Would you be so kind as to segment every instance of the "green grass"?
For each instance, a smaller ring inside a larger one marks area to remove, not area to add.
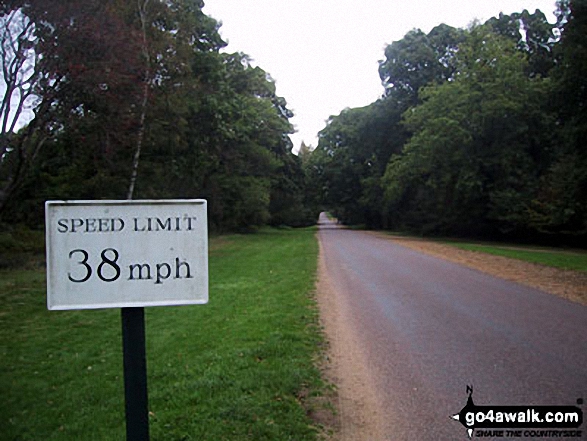
[[[226,236],[212,240],[210,248],[210,303],[203,306],[152,308],[146,309],[148,377],[151,440],[314,440],[320,431],[309,417],[311,397],[322,394],[326,390],[315,362],[321,341],[316,308],[312,294],[316,275],[317,245],[314,230],[266,230],[253,235]],[[119,310],[48,312],[45,306],[45,274],[38,270],[2,270],[0,274],[0,440],[125,440],[120,317]]]
[[[466,250],[486,253],[525,261],[564,269],[587,272],[587,252],[573,252],[564,250],[548,249],[537,249],[534,247],[490,245],[456,242],[444,242],[444,243]]]
[[[515,244],[490,242],[465,242],[450,238],[430,238],[429,240],[456,247],[465,250],[490,254],[563,269],[585,272],[587,272],[587,251],[579,249],[561,249],[557,248]],[[409,238],[423,239],[421,236],[415,236],[407,232],[399,231],[384,231],[387,235]]]

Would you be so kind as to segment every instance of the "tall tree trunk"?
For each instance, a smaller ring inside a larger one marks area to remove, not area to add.
[[[139,123],[135,153],[133,159],[131,176],[127,199],[133,199],[134,191],[138,174],[141,152],[144,139],[146,113],[149,96],[149,91],[151,72],[151,64],[147,34],[147,7],[150,0],[144,0],[141,6],[141,0],[137,0],[137,5],[141,23],[142,41],[142,49],[145,62],[145,73]]]

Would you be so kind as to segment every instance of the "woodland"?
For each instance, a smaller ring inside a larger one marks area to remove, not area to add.
[[[304,155],[311,181],[320,188],[324,203],[344,223],[433,235],[478,237],[586,245],[587,215],[587,2],[583,0],[562,0],[557,3],[557,23],[549,23],[542,11],[501,14],[483,23],[474,23],[466,29],[458,29],[442,24],[426,33],[416,29],[388,46],[378,69],[385,91],[383,97],[366,107],[347,109],[332,118],[320,133],[317,149]]]
[[[126,199],[207,198],[209,222],[212,231],[245,230],[263,224],[299,226],[314,222],[315,216],[304,207],[305,178],[300,159],[292,153],[290,112],[285,99],[276,95],[274,80],[262,68],[252,66],[246,54],[220,52],[226,44],[219,35],[219,23],[202,12],[204,1],[194,0],[157,1],[95,0],[80,2],[68,0],[5,1],[0,8],[0,38],[5,86],[1,111],[0,214],[3,224],[24,223],[34,228],[43,225],[45,199]],[[20,121],[28,116],[29,122],[19,129]]]
[[[424,234],[548,241],[587,245],[587,0],[559,0],[554,24],[540,11],[503,14],[460,30],[441,23],[427,34],[416,28],[386,47],[379,68],[383,94],[376,102],[361,108],[349,108],[329,119],[315,147],[302,145],[297,155],[293,153],[291,113],[284,98],[277,95],[273,78],[244,53],[227,53],[219,31],[220,23],[204,13],[202,0],[87,0],[83,5],[71,0],[8,0],[0,4],[0,36],[2,72],[0,120],[0,223],[42,228],[45,199],[116,199],[207,198],[212,231],[243,231],[262,224],[300,226],[315,224],[319,211],[328,210],[343,223]]]

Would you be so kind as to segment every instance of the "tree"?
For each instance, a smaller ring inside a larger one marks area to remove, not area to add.
[[[20,74],[6,69],[3,77],[14,85],[6,89],[8,96],[14,97],[13,90],[21,90],[20,97],[26,95],[30,108],[30,122],[17,134],[13,134],[8,126],[2,135],[3,159],[0,170],[0,212],[4,210],[26,177],[43,147],[48,146],[67,129],[73,135],[77,123],[83,122],[84,128],[93,120],[92,140],[96,140],[96,154],[111,152],[119,148],[118,144],[126,142],[122,133],[127,132],[132,124],[132,109],[136,101],[137,83],[135,36],[116,14],[110,4],[96,1],[87,2],[82,9],[76,2],[46,0],[32,4],[13,2],[2,17],[5,24],[4,41],[13,41],[11,50],[3,50],[3,66],[21,66]],[[89,142],[85,132],[83,142]],[[13,88],[19,80],[21,86]],[[4,109],[9,111],[8,104]]]
[[[529,210],[536,193],[539,177],[548,166],[550,141],[547,128],[553,121],[546,107],[549,82],[540,78],[527,78],[528,59],[512,41],[495,34],[488,26],[479,26],[472,29],[457,55],[457,69],[453,81],[430,86],[421,92],[423,103],[405,113],[406,125],[413,135],[401,154],[393,158],[388,166],[384,179],[388,204],[396,223],[428,232],[474,235],[497,232],[508,233],[528,231]]]
[[[243,229],[268,222],[297,224],[301,221],[279,212],[286,211],[304,214],[297,204],[303,192],[303,175],[299,164],[291,151],[292,146],[288,136],[292,129],[289,119],[292,115],[284,99],[276,95],[274,82],[262,68],[251,66],[249,58],[243,54],[223,54],[197,51],[192,55],[203,62],[193,65],[201,67],[204,62],[207,67],[205,71],[192,71],[193,78],[182,79],[181,86],[161,89],[152,102],[150,134],[154,138],[148,141],[141,166],[142,172],[137,181],[137,194],[141,197],[206,197],[209,201],[209,216],[213,229]]]
[[[463,31],[443,24],[434,28],[427,35],[418,29],[412,30],[399,41],[394,42],[385,49],[385,60],[380,62],[379,73],[387,95],[393,94],[393,99],[405,101],[408,106],[416,103],[418,90],[432,82],[442,82],[451,78],[455,70],[454,62],[458,47],[463,37]]]
[[[536,206],[541,204],[540,193],[559,150],[554,141],[555,114],[549,100],[553,87],[552,71],[556,61],[557,33],[539,10],[531,14],[527,11],[493,18],[484,25],[476,24],[467,29],[455,29],[445,25],[438,26],[427,34],[415,29],[387,47],[379,71],[385,90],[384,98],[362,109],[349,109],[330,119],[307,168],[323,192],[324,203],[336,212],[343,221],[377,226],[408,227],[422,232],[466,235],[515,234],[533,235],[538,231]],[[572,164],[568,159],[555,169],[561,177],[562,164]]]
[[[383,98],[364,108],[346,109],[339,115],[330,118],[326,127],[319,135],[319,142],[311,166],[311,174],[317,181],[313,185],[322,190],[325,204],[344,222],[361,223],[375,227],[387,226],[387,214],[382,209],[383,188],[380,181],[390,157],[400,152],[409,135],[401,123],[403,113],[411,106],[417,104],[419,90],[428,84],[446,81],[453,76],[455,68],[455,56],[459,43],[462,39],[462,31],[440,24],[427,35],[418,30],[411,31],[401,40],[393,43],[385,49],[386,60],[380,62],[379,73],[386,90]],[[318,161],[324,162],[319,166]]]
[[[555,61],[554,52],[554,46],[557,40],[554,31],[556,26],[549,23],[544,14],[540,10],[536,10],[532,15],[526,10],[522,11],[524,12],[507,15],[500,13],[498,17],[494,17],[488,20],[486,25],[490,26],[495,33],[509,39],[516,44],[518,49],[528,55],[528,61],[527,74],[531,77],[538,76],[547,77],[554,66]]]
[[[27,116],[27,112],[34,104],[33,86],[39,81],[39,74],[36,68],[37,61],[34,49],[37,39],[34,32],[34,23],[19,9],[5,10],[0,17],[0,50],[2,69],[2,88],[3,96],[0,105],[0,176],[2,180],[2,187],[0,191],[0,212],[4,206],[6,201],[18,186],[43,142],[27,144],[24,137],[17,137],[13,134]]]
[[[207,198],[211,230],[241,230],[266,223],[296,225],[309,224],[314,213],[305,208],[306,175],[299,158],[293,155],[289,134],[293,132],[286,100],[276,94],[275,83],[263,69],[253,66],[245,54],[219,53],[224,44],[218,32],[219,24],[202,12],[203,2],[198,0],[139,0],[130,3],[123,0],[90,1],[82,5],[72,0],[41,0],[33,4],[16,0],[1,7],[2,14],[19,11],[30,19],[39,80],[31,94],[47,107],[37,106],[32,120],[20,133],[8,135],[10,146],[3,158],[0,181],[7,184],[19,158],[13,145],[26,139],[38,146],[37,160],[31,162],[8,201],[3,215],[36,226],[43,222],[42,201],[46,199],[155,198]]]
[[[312,174],[318,181],[313,185],[323,190],[325,204],[344,222],[365,224],[376,227],[385,226],[386,220],[380,209],[381,191],[379,182],[389,158],[392,154],[400,151],[406,139],[406,132],[400,125],[403,108],[402,104],[388,97],[363,108],[346,109],[338,115],[330,118],[327,127],[320,132],[318,146],[312,154]],[[316,168],[319,160],[324,162],[320,167]]]
[[[538,196],[532,208],[532,219],[534,227],[547,234],[558,234],[562,233],[584,237],[587,232],[587,151],[584,146],[587,135],[587,6],[584,1],[560,0],[558,4],[558,25],[561,30],[561,39],[555,50],[557,62],[552,75],[554,84],[550,100],[557,112],[554,159],[552,165],[542,180]]]

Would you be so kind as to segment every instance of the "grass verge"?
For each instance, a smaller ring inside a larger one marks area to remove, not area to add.
[[[385,234],[405,239],[423,240],[427,240],[445,245],[448,245],[465,250],[495,255],[562,269],[587,272],[587,251],[579,249],[564,249],[526,245],[489,242],[467,242],[460,240],[448,238],[428,238],[424,239],[420,236],[414,236],[410,233],[399,231],[384,231]]]
[[[502,246],[456,242],[449,241],[444,243],[461,249],[479,252],[506,257],[563,269],[587,272],[587,253],[575,252],[563,250],[547,249],[536,249],[535,247],[509,246]]]
[[[314,229],[290,230],[266,229],[255,235],[227,236],[212,240],[210,247],[210,303],[204,306],[152,308],[146,310],[148,375],[151,439],[156,440],[315,440],[321,431],[310,417],[313,396],[319,396],[326,390],[315,362],[321,339],[313,293],[318,249]],[[121,440],[125,439],[120,318],[119,310],[48,312],[45,306],[45,276],[42,270],[2,270],[0,276],[0,437],[4,440]]]

